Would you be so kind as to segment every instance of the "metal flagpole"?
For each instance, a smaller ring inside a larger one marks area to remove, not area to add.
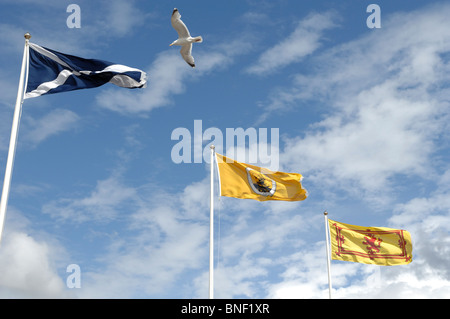
[[[211,151],[210,162],[210,174],[211,172],[210,181],[210,188],[211,186],[210,193],[210,257],[209,290],[209,298],[212,299],[214,298],[214,258],[214,244],[213,240],[214,238],[213,234],[214,228],[214,161],[215,145],[210,146]]]
[[[329,243],[329,231],[328,216],[327,218],[328,213],[326,210],[324,213],[325,226],[326,240],[327,265],[328,273],[329,298],[330,299],[332,298],[331,293],[332,286],[331,281],[331,260]]]
[[[24,86],[25,85],[24,80],[26,71],[28,68],[28,52],[29,48],[28,43],[31,36],[28,32],[24,35],[25,39],[25,44],[23,57],[20,76],[18,91],[17,95],[12,127],[11,131],[10,142],[5,173],[0,206],[0,241],[1,241],[3,230],[9,193],[14,160],[17,139],[24,95],[25,91]]]

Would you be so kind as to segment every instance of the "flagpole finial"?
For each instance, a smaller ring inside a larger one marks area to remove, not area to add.
[[[328,215],[328,212],[326,211],[324,211],[324,215]]]
[[[31,38],[31,34],[27,32],[27,33],[24,34],[25,39],[29,40]]]
[[[211,149],[215,149],[215,146],[213,145],[210,146]]]

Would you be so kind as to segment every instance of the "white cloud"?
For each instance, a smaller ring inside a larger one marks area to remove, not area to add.
[[[331,261],[331,294],[333,299],[405,299],[412,298],[445,299],[449,298],[450,294],[449,276],[432,263],[428,264],[421,257],[406,266],[382,266],[361,264],[350,262]],[[296,253],[286,257],[284,264],[286,268],[281,281],[270,285],[267,290],[269,298],[296,299],[324,299],[329,298],[328,278],[328,272],[326,264],[325,243],[320,241],[309,249],[305,249],[300,253]],[[413,251],[418,250],[422,253],[426,252],[426,247],[414,248],[413,244]],[[446,253],[442,251],[438,254],[442,256]]]
[[[20,124],[24,129],[24,139],[28,142],[36,145],[53,135],[73,129],[79,120],[79,116],[70,110],[58,109],[54,109],[40,119],[34,119],[29,116],[24,117],[24,123]]]
[[[196,269],[207,263],[207,248],[208,217],[208,209],[199,209],[205,205],[203,196],[191,196],[197,194],[203,194],[208,188],[204,185],[208,180],[190,185],[183,191],[177,194],[169,194],[156,186],[146,185],[131,187],[124,185],[118,176],[114,175],[109,178],[98,182],[94,190],[87,197],[62,199],[45,204],[42,210],[61,225],[66,224],[76,225],[83,224],[96,225],[95,232],[88,235],[107,242],[97,247],[96,261],[97,267],[87,269],[82,267],[82,288],[73,292],[80,298],[131,298],[141,296],[163,296],[183,273]],[[117,222],[122,225],[120,229],[113,227]],[[113,226],[111,231],[101,225]]]
[[[324,31],[335,26],[333,15],[329,12],[318,14],[319,13],[311,14],[299,22],[294,31],[285,38],[280,41],[274,46],[263,52],[256,63],[248,68],[247,72],[254,74],[260,75],[269,73],[293,63],[301,61],[305,57],[311,54],[321,46],[321,38]]]
[[[63,296],[64,286],[63,281],[57,276],[49,263],[49,248],[46,243],[38,242],[33,238],[23,233],[13,233],[6,239],[4,244],[0,253],[1,260],[3,261],[0,265],[0,270],[2,274],[0,281],[0,294],[4,298],[21,297],[57,298]]]
[[[14,23],[0,23],[0,38],[5,45],[0,48],[1,52],[17,52],[21,55],[23,51],[24,40],[23,36],[25,32],[30,32],[32,37],[30,41],[58,51],[88,58],[102,58],[101,54],[113,41],[126,36],[135,31],[154,24],[155,16],[153,11],[143,10],[138,1],[127,1],[117,0],[107,1],[103,0],[94,2],[82,0],[75,2],[80,8],[81,27],[74,29],[67,27],[67,19],[73,12],[67,10],[70,3],[66,3],[56,0],[47,1],[37,0],[23,0],[19,1],[9,1],[12,8],[22,12]],[[51,15],[53,19],[42,19],[43,15]],[[27,7],[25,11],[22,6]]]
[[[184,82],[191,70],[182,59],[178,52],[165,51],[158,56],[155,61],[147,71],[148,80],[147,87],[140,91],[110,90],[104,91],[97,96],[97,102],[103,107],[121,113],[128,114],[126,113],[136,114],[148,112],[155,108],[163,106],[170,103],[170,96],[173,94],[181,94],[185,89]]]
[[[0,270],[2,274],[0,277],[0,298],[69,298],[73,296],[66,286],[64,281],[59,275],[62,260],[67,257],[66,253],[54,238],[40,231],[36,232],[32,230],[30,221],[20,212],[12,207],[8,208],[8,216],[2,238],[0,253]]]
[[[291,88],[278,88],[271,95],[271,101],[265,105],[267,111],[285,109],[293,106],[300,107],[314,101],[324,102],[331,109],[339,108],[349,113],[353,111],[355,106],[353,98],[362,92],[384,83],[389,84],[403,95],[421,97],[422,90],[433,89],[433,85],[447,78],[449,65],[448,60],[441,56],[449,49],[449,31],[443,27],[448,6],[432,6],[425,10],[399,14],[386,17],[384,21],[385,26],[378,32],[366,33],[360,38],[326,50],[308,61],[316,67],[313,74],[294,74],[296,78]]]
[[[447,127],[448,109],[447,97],[439,89],[448,79],[448,61],[441,55],[450,52],[450,31],[441,27],[446,16],[450,11],[450,6],[442,6],[386,19],[382,32],[372,34],[329,50],[312,61],[321,66],[312,75],[298,75],[292,87],[287,89],[280,88],[272,95],[270,103],[266,105],[267,116],[277,110],[305,107],[312,101],[320,101],[327,113],[323,120],[310,126],[302,137],[287,138],[285,152],[280,161],[291,169],[299,170],[311,180],[323,185],[347,187],[356,191],[367,191],[373,194],[380,191],[389,191],[391,179],[399,174],[406,176],[432,176],[434,168],[429,165],[435,152],[439,150],[437,138],[443,135]]]
[[[208,267],[209,200],[209,178],[189,184],[183,191],[175,193],[166,193],[163,189],[150,185],[144,185],[133,188],[126,186],[115,175],[107,179],[99,182],[91,194],[84,198],[62,199],[44,206],[43,211],[61,223],[94,223],[100,233],[102,223],[113,225],[119,220],[124,229],[106,233],[96,235],[108,240],[98,249],[96,268],[83,269],[82,289],[75,291],[78,297],[97,298],[131,298],[142,295],[164,297],[166,292],[171,291],[174,284],[183,276],[183,286],[192,281],[196,287],[179,287],[176,296],[190,296],[196,293],[199,298],[205,298],[208,290],[204,280]],[[220,265],[217,269],[216,276],[217,284],[221,287],[217,295],[222,297],[255,296],[262,285],[253,283],[255,278],[266,278],[273,263],[269,258],[279,253],[279,249],[289,242],[297,247],[300,243],[291,241],[290,236],[298,232],[298,225],[304,224],[303,218],[299,216],[286,217],[287,211],[278,212],[278,208],[274,205],[261,206],[252,201],[227,201],[223,199],[216,202],[215,217],[216,223],[222,223],[224,232],[220,235],[220,227],[216,229],[216,239],[222,237],[216,244],[220,246],[216,252]],[[263,214],[264,218],[260,218],[259,214]],[[264,212],[259,211],[264,206]]]
[[[136,194],[135,189],[122,185],[115,175],[105,180],[98,181],[95,189],[87,196],[83,198],[64,198],[53,201],[44,205],[43,212],[60,221],[69,221],[79,223],[90,221],[97,221],[109,222],[117,217],[117,212],[118,208],[124,205],[131,207],[131,203],[136,201]]]
[[[118,36],[125,36],[128,32],[132,31],[141,26],[145,21],[146,15],[143,11],[138,9],[136,5],[135,1],[128,1],[115,0],[111,1],[103,1],[102,4],[106,9],[106,14],[103,18],[101,23],[102,27],[100,28],[103,32],[107,31],[117,35]]]
[[[300,251],[284,258],[282,263],[286,267],[285,271],[281,274],[282,281],[270,285],[267,290],[268,298],[287,299],[313,299],[318,298],[323,299],[328,298],[328,278],[326,260],[326,250],[324,242],[319,242],[308,249],[306,247]],[[338,280],[336,275],[340,273],[340,269],[335,268],[331,270],[333,275],[332,282]]]
[[[430,195],[426,197],[416,197],[403,204],[398,204],[395,208],[395,215],[390,218],[390,222],[394,225],[406,229],[411,232],[413,243],[413,254],[420,262],[420,266],[416,264],[414,269],[418,277],[425,276],[432,279],[434,278],[438,281],[447,282],[447,286],[450,281],[450,272],[448,268],[450,261],[450,251],[449,247],[450,239],[450,194],[448,184],[443,187],[439,187],[435,190],[430,192]],[[441,179],[441,181],[447,181],[448,169]]]
[[[396,195],[411,185],[401,185],[418,180],[420,185],[407,195],[409,201],[395,206],[395,215],[390,218],[388,227],[400,227],[411,232],[413,243],[413,262],[407,266],[383,267],[332,261],[333,298],[448,298],[450,294],[448,263],[449,222],[448,165],[440,159],[444,145],[448,144],[447,123],[448,115],[448,54],[450,50],[450,31],[443,28],[450,6],[442,5],[393,16],[384,20],[382,32],[377,32],[327,51],[310,61],[322,66],[314,75],[298,75],[291,88],[278,88],[271,96],[271,102],[266,105],[266,116],[280,110],[290,110],[295,107],[305,107],[310,103],[325,105],[327,114],[322,121],[311,125],[304,135],[286,139],[286,148],[279,161],[290,169],[302,172],[307,183],[322,190],[322,194],[349,191],[351,195],[364,200],[377,200],[383,210],[390,210],[395,203],[402,203]],[[286,271],[279,282],[268,286],[268,296],[272,298],[327,298],[326,267],[322,252],[303,249],[301,255],[293,254],[289,256],[294,262],[285,262]],[[320,273],[314,273],[320,267]]]
[[[353,181],[364,190],[373,192],[380,191],[385,191],[389,189],[389,178],[396,174],[409,174],[428,175],[430,169],[427,163],[434,149],[433,142],[434,133],[442,128],[435,120],[436,112],[436,106],[431,103],[400,98],[388,88],[381,87],[369,90],[369,94],[361,94],[362,98],[357,100],[361,106],[349,117],[340,114],[326,119],[302,138],[287,139],[285,155],[282,155],[288,166],[295,167],[316,181],[332,185],[342,184],[346,181]],[[379,96],[376,100],[371,96]]]
[[[146,116],[151,110],[168,105],[172,103],[171,96],[183,93],[187,90],[188,83],[211,72],[216,72],[221,70],[233,61],[233,57],[247,51],[249,46],[241,39],[234,40],[235,44],[223,47],[221,46],[210,49],[207,53],[200,47],[208,45],[206,37],[204,42],[198,45],[194,45],[193,52],[196,62],[196,68],[192,69],[182,58],[178,48],[161,52],[146,71],[148,78],[147,87],[142,89],[130,91],[122,90],[108,90],[104,91],[97,96],[97,101],[100,106],[124,114],[136,114]]]
[[[116,236],[109,246],[106,252],[101,254],[102,267],[84,273],[84,289],[80,292],[80,296],[89,298],[108,297],[131,298],[142,294],[161,297],[170,291],[181,275],[192,269],[197,269],[207,263],[207,245],[207,239],[208,223],[206,218],[198,218],[199,210],[188,212],[182,209],[182,203],[188,199],[192,202],[189,194],[167,194],[160,189],[149,187],[139,187],[138,198],[133,198],[138,204],[132,203],[133,199],[127,201],[133,208],[128,209],[127,216],[120,217],[127,225],[127,230]],[[182,288],[178,287],[177,296],[183,296]],[[202,186],[198,184],[201,193]],[[204,201],[199,199],[199,203]]]

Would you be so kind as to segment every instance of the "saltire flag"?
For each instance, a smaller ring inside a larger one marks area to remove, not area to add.
[[[81,89],[93,88],[98,87],[106,83],[112,83],[121,87],[128,88],[141,88],[146,86],[146,73],[141,70],[123,65],[96,59],[87,59],[65,54],[46,48],[40,46],[33,43],[29,43],[29,63],[27,89],[24,98],[31,98],[40,96],[46,94],[51,94]]]
[[[328,219],[329,224],[331,247],[331,258],[335,260],[339,260],[369,264],[373,264],[385,266],[400,265],[409,264],[412,260],[412,245],[410,233],[406,230],[383,227],[367,227],[351,225],[338,222]]]
[[[297,173],[273,172],[264,168],[239,162],[216,153],[216,160],[218,167],[220,191],[220,195],[230,197],[245,199],[252,199],[260,201],[274,200],[293,201],[299,201],[307,199],[307,192],[301,185],[302,175]]]

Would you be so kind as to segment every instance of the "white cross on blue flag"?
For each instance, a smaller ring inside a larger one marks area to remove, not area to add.
[[[31,43],[29,43],[29,63],[27,87],[24,98],[31,98],[43,95],[69,91],[81,89],[94,88],[109,82],[124,88],[141,88],[146,86],[146,73],[141,70],[123,65],[95,59],[87,59],[65,54]]]

